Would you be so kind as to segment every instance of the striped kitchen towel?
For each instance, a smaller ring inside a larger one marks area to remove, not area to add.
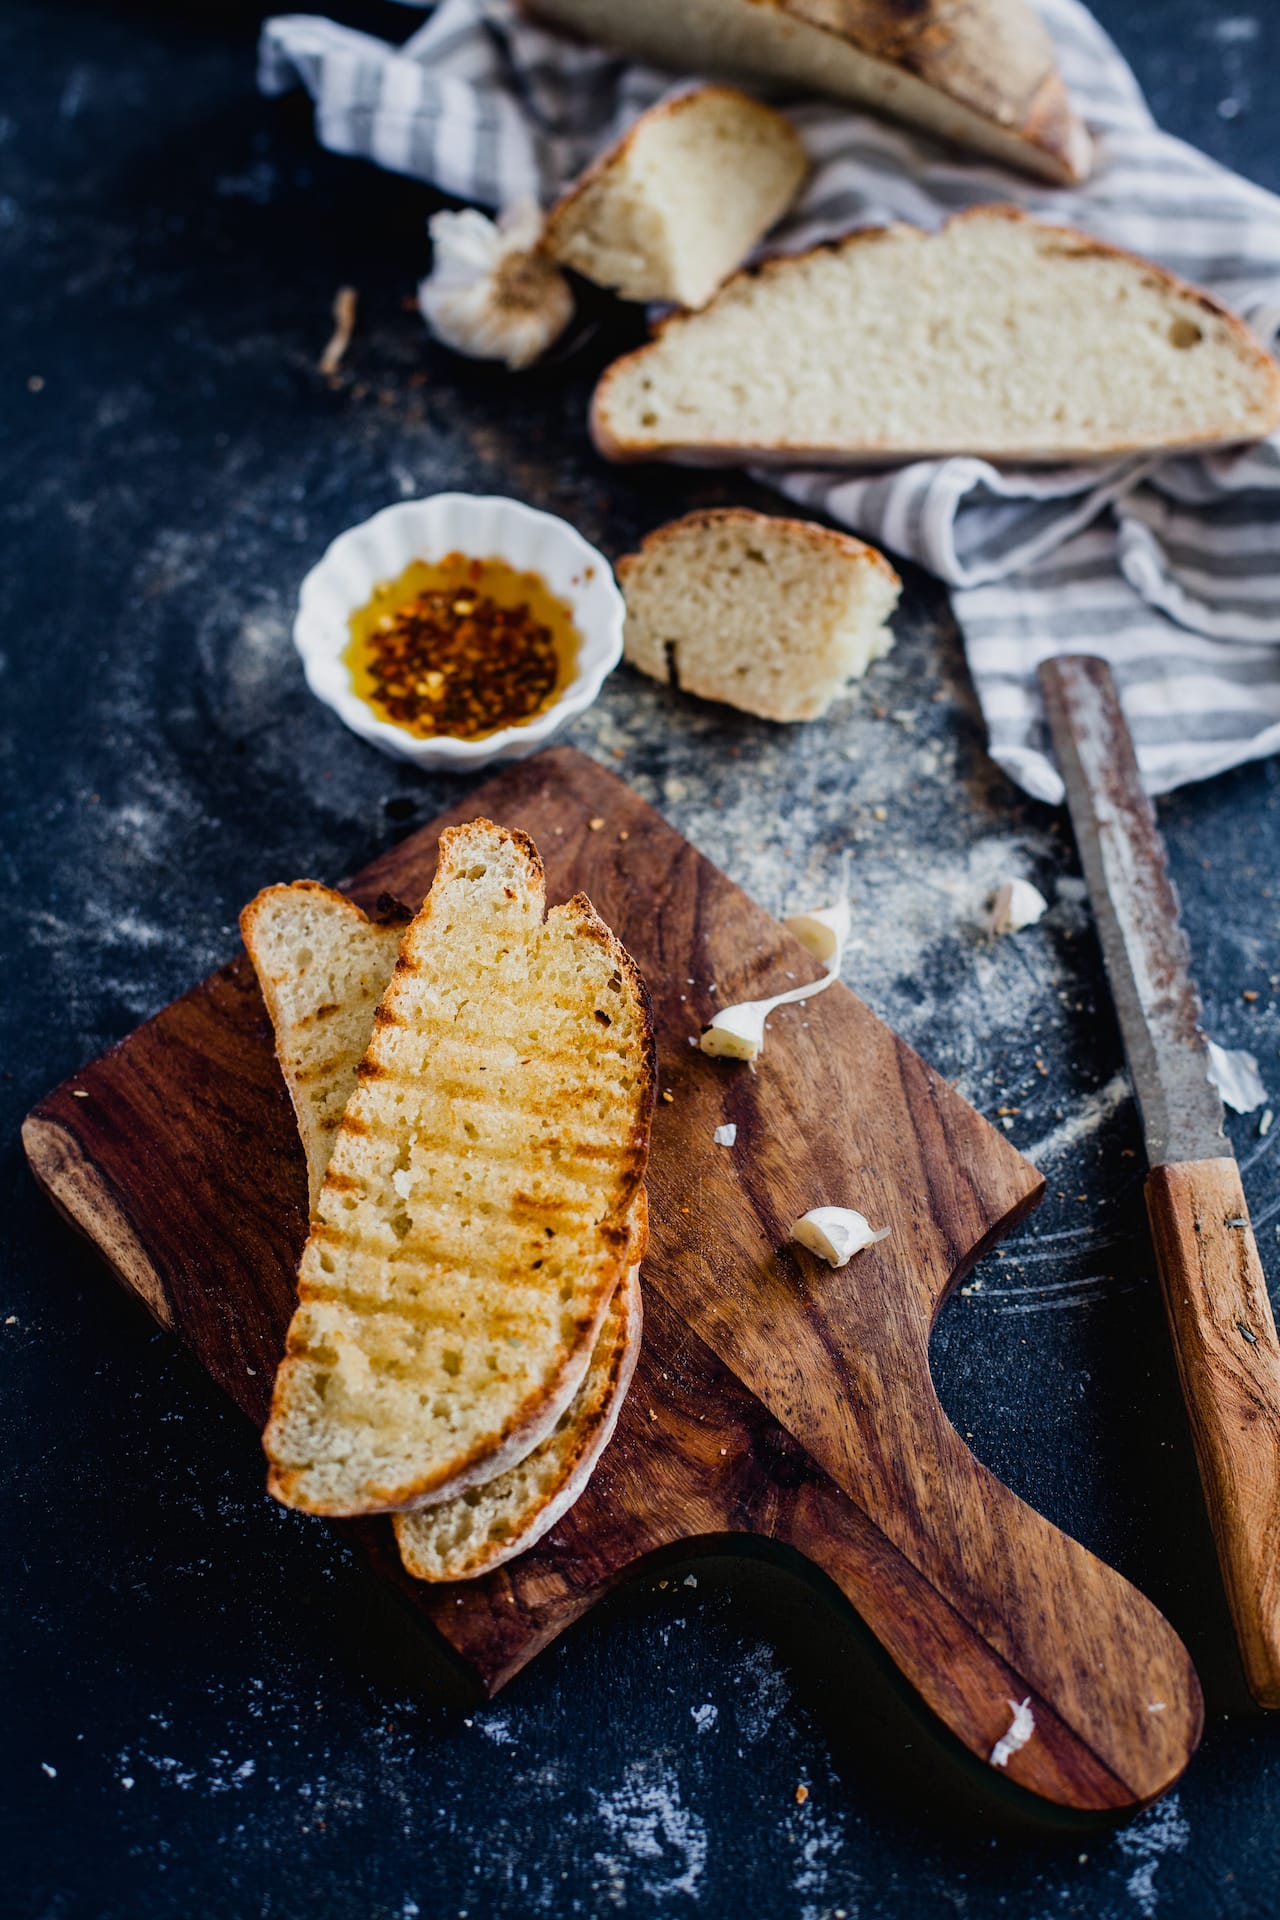
[[[1102,653],[1114,667],[1148,787],[1158,793],[1280,749],[1280,436],[1239,452],[1037,470],[957,457],[868,472],[794,471],[759,475],[788,495],[925,566],[948,583],[995,758],[1027,792],[1053,803],[1062,798],[1034,676],[1039,661],[1061,650]],[[1151,257],[1242,311],[1269,347],[1280,332],[1280,201],[1155,126],[1129,67],[1079,0],[1040,0],[1067,85],[1095,138],[1096,168],[1085,186],[1065,190],[1036,183],[850,106],[810,100],[785,102],[815,164],[805,195],[769,240],[769,251],[794,250],[860,226],[900,218],[930,227],[964,206],[1005,201]],[[532,192],[545,203],[640,112],[691,76],[673,76],[588,48],[522,20],[513,0],[443,0],[401,47],[311,16],[281,16],[265,23],[260,50],[260,84],[271,93],[302,83],[315,99],[318,136],[326,146],[423,179],[464,200],[500,207]]]

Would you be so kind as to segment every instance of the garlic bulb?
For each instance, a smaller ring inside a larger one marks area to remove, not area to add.
[[[791,1229],[791,1239],[818,1255],[834,1268],[842,1267],[859,1251],[888,1237],[891,1229],[873,1230],[865,1217],[854,1210],[835,1207],[820,1207],[806,1212]]]
[[[562,334],[573,313],[573,295],[558,267],[537,250],[544,220],[535,202],[527,198],[506,211],[494,222],[475,209],[433,215],[428,226],[435,251],[432,272],[418,287],[419,306],[428,327],[437,338],[469,358],[504,361],[513,371],[529,366]]]
[[[1048,903],[1036,887],[1024,879],[1016,878],[1003,882],[992,899],[989,917],[989,929],[993,935],[1003,935],[1019,931],[1038,922],[1047,910]]]

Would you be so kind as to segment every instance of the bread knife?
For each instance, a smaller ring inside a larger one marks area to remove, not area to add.
[[[1280,1708],[1280,1345],[1237,1165],[1224,1131],[1223,1100],[1209,1076],[1209,1055],[1175,888],[1110,668],[1099,658],[1067,655],[1042,663],[1039,679],[1142,1123],[1149,1166],[1145,1195],[1154,1249],[1201,1478],[1248,1687],[1260,1705]]]

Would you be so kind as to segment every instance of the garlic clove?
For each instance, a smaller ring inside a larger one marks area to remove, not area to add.
[[[790,916],[783,921],[786,927],[820,963],[827,965],[841,958],[851,932],[851,911],[847,900],[842,900],[833,906]]]
[[[773,1002],[746,1002],[720,1010],[702,1034],[699,1045],[705,1054],[715,1057],[754,1061],[763,1050],[765,1021]]]
[[[561,335],[573,314],[573,295],[558,267],[537,249],[544,221],[536,203],[528,199],[507,210],[496,223],[475,209],[434,214],[428,225],[434,249],[432,273],[418,286],[419,307],[431,332],[445,344],[471,358],[503,361],[515,371],[531,364]]]
[[[989,930],[995,937],[1017,932],[1038,922],[1047,910],[1048,902],[1035,886],[1024,879],[1014,878],[1002,883],[992,898],[988,922]]]
[[[832,1207],[819,1207],[804,1214],[792,1227],[790,1239],[813,1252],[834,1268],[842,1267],[859,1251],[888,1237],[891,1229],[874,1230],[862,1214],[851,1209]]]

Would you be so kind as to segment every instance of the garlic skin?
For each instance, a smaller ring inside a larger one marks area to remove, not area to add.
[[[808,1000],[839,977],[851,929],[851,913],[847,896],[847,885],[842,885],[842,897],[831,907],[789,917],[784,924],[828,970],[821,979],[762,1000],[739,1003],[719,1010],[705,1029],[698,1044],[706,1055],[754,1062],[764,1049],[766,1019],[779,1006]]]
[[[418,304],[430,332],[447,345],[470,358],[501,361],[514,371],[530,366],[563,332],[573,314],[573,295],[561,271],[537,250],[543,226],[542,215],[533,199],[524,199],[505,211],[496,223],[475,209],[436,213],[428,223],[434,250],[432,273],[418,285]]]
[[[988,922],[989,930],[995,937],[1017,932],[1038,922],[1047,910],[1048,902],[1035,886],[1022,878],[1013,878],[1002,883],[992,899]]]
[[[998,1768],[1006,1768],[1010,1758],[1028,1744],[1035,1731],[1035,1723],[1029,1696],[1020,1703],[1010,1700],[1008,1704],[1013,1716],[1009,1727],[1004,1734],[995,1744],[989,1756],[989,1764]]]
[[[889,1237],[890,1229],[873,1230],[863,1214],[853,1210],[836,1207],[818,1207],[804,1214],[792,1227],[790,1238],[827,1261],[832,1268],[842,1267],[858,1252]]]

